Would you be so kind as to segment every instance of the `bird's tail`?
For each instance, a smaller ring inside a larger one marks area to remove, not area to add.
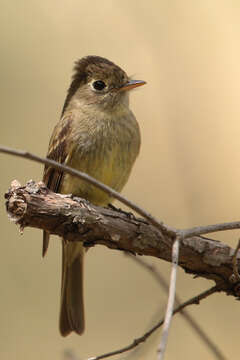
[[[83,333],[85,325],[84,314],[83,291],[83,271],[84,249],[83,244],[79,242],[67,242],[63,239],[62,256],[62,277],[61,298],[60,321],[59,325],[60,327],[60,332],[62,336],[66,336],[73,331],[80,335]]]

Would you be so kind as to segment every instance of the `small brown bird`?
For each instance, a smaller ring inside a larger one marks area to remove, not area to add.
[[[140,133],[138,124],[133,114],[129,108],[129,90],[145,84],[144,81],[131,80],[122,69],[107,59],[96,56],[87,56],[76,62],[74,75],[63,108],[61,118],[55,127],[50,140],[47,157],[88,174],[117,191],[121,191],[127,181],[140,148]],[[60,325],[60,332],[64,337],[73,331],[79,334],[83,333],[85,327],[83,293],[83,264],[84,248],[81,242],[69,242],[62,240],[62,275]],[[47,187],[55,192],[70,194],[84,198],[97,205],[106,206],[111,200],[108,194],[77,178],[48,166],[44,170],[43,180]],[[49,234],[44,231],[43,246],[43,257],[47,250],[49,242]]]

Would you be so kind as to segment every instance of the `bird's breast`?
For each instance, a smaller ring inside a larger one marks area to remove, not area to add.
[[[79,131],[79,135],[74,148],[68,162],[68,165],[88,174],[103,183],[109,186],[117,191],[121,191],[127,181],[134,163],[139,151],[140,143],[140,135],[138,125],[133,114],[129,113],[127,118],[122,118],[117,121],[112,121],[108,119],[104,121],[95,123],[91,122],[91,128]],[[85,198],[95,204],[104,205],[108,204],[111,200],[107,194],[93,186],[79,179],[66,174],[63,182],[61,191],[65,193],[70,193]]]

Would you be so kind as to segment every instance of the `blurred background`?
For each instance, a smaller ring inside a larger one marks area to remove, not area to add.
[[[0,92],[2,109],[0,143],[7,146],[28,150],[41,156],[45,156],[52,129],[59,118],[72,73],[73,62],[80,57],[91,54],[107,57],[136,78],[147,81],[147,85],[131,94],[131,106],[140,124],[142,135],[142,148],[131,177],[123,192],[127,197],[170,225],[177,227],[185,227],[239,220],[240,176],[239,156],[240,110],[240,44],[240,1],[203,0],[199,1],[135,0],[129,1],[33,0],[11,1],[3,0],[1,4],[1,73]],[[0,359],[63,359],[64,350],[70,349],[81,359],[94,356],[126,345],[145,331],[156,311],[165,312],[166,295],[145,271],[121,253],[100,246],[90,250],[86,258],[85,281],[86,330],[82,337],[72,335],[66,338],[59,337],[58,318],[60,295],[61,248],[59,238],[53,238],[46,259],[41,258],[42,231],[26,228],[22,236],[6,215],[3,197],[12,180],[17,179],[23,184],[30,179],[41,180],[43,168],[40,164],[0,154],[1,178],[0,182],[1,204],[0,281],[1,285],[0,306]],[[239,329],[240,306],[233,298],[219,293],[202,302],[200,306],[192,306],[189,311],[230,360],[236,358],[239,351]],[[212,355],[179,314],[174,318],[165,359],[213,359]],[[214,284],[206,280],[195,279],[179,270],[177,289],[183,301]],[[138,359],[155,359],[160,333],[138,354]],[[234,247],[240,234],[235,231],[214,236]],[[149,263],[154,263],[168,281],[170,272],[170,264],[148,258]]]

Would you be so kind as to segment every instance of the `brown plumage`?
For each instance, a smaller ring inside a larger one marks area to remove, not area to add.
[[[120,191],[127,181],[140,148],[140,134],[138,125],[134,116],[129,107],[128,90],[145,83],[141,81],[130,80],[123,70],[108,60],[97,56],[88,56],[76,62],[74,74],[63,109],[62,116],[55,128],[51,137],[47,157],[87,173],[118,191]],[[60,323],[60,332],[64,337],[72,331],[80,334],[84,331],[83,276],[83,261],[84,249],[82,243],[71,243],[63,239],[62,276]],[[106,206],[112,199],[102,191],[87,183],[70,175],[46,166],[44,172],[43,180],[48,187],[55,192],[70,193],[84,198],[97,205]],[[49,243],[49,235],[45,231],[43,241],[43,257],[46,253]]]

